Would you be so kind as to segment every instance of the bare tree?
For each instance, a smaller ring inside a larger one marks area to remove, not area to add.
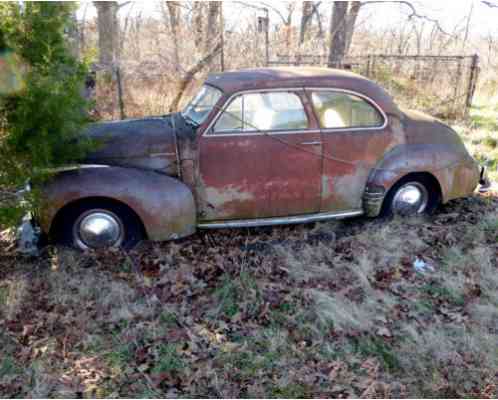
[[[208,5],[208,17],[207,21],[206,44],[206,49],[211,48],[214,40],[216,40],[220,30],[219,25],[221,6],[221,1],[210,1]]]
[[[202,54],[204,50],[203,46],[205,42],[204,39],[204,16],[206,7],[206,3],[199,1],[194,1],[192,11],[192,21],[194,33],[194,42],[197,49]]]
[[[496,2],[486,1],[482,0],[481,2],[491,8],[498,8],[498,3]]]
[[[201,71],[207,66],[208,66],[221,50],[221,42],[218,42],[208,54],[201,59],[194,65],[187,70],[184,76],[181,80],[179,84],[177,93],[171,104],[170,103],[169,112],[177,111],[179,105],[183,96],[189,85],[195,77],[195,75]]]
[[[212,48],[214,44],[220,41],[221,25],[220,27],[221,15],[221,1],[210,1],[208,5],[207,25],[206,30],[205,41],[205,54]],[[219,69],[219,62],[214,62],[214,58],[210,64],[210,71],[214,71]]]
[[[179,26],[181,14],[180,15],[181,9],[179,1],[165,1],[168,13],[168,24],[170,32],[172,37],[175,69],[178,70],[180,65],[179,44],[179,40],[178,36],[179,32]],[[163,9],[163,15],[165,14]]]
[[[317,37],[320,38],[324,38],[324,31],[322,23],[322,17],[319,10],[319,7],[322,2],[320,1],[318,2],[314,2],[312,3],[313,9],[312,13],[316,18],[318,29]]]
[[[99,55],[99,64],[104,68],[112,66],[115,61],[119,58],[119,29],[117,12],[119,8],[117,1],[95,1],[94,4],[97,10],[98,39]]]
[[[311,1],[303,1],[302,6],[302,13],[301,18],[300,31],[299,44],[303,44],[306,38],[306,34],[311,24],[314,9],[313,8],[313,2]]]
[[[346,39],[345,54],[346,56],[349,52],[352,41],[353,36],[356,25],[357,18],[362,4],[360,1],[353,1],[349,10],[346,22]]]
[[[330,39],[328,65],[330,67],[340,67],[351,43],[352,37],[354,33],[354,28],[359,11],[362,3],[358,1],[340,1],[333,3],[330,27]]]

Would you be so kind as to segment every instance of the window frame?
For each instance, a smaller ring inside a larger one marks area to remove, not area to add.
[[[218,114],[214,117],[204,132],[202,136],[209,137],[219,137],[228,136],[232,137],[253,136],[288,134],[298,134],[310,132],[319,132],[320,130],[312,127],[312,117],[309,113],[303,98],[308,102],[308,97],[303,87],[291,87],[287,88],[256,89],[239,91],[232,94],[225,102],[222,108],[218,110]],[[293,129],[246,131],[224,131],[221,133],[216,133],[214,130],[215,125],[220,117],[237,97],[247,94],[260,93],[275,93],[287,92],[297,96],[305,114],[308,126],[307,128]]]
[[[318,124],[322,132],[337,132],[372,131],[377,131],[384,130],[388,124],[388,116],[378,104],[371,98],[361,93],[352,90],[339,88],[313,87],[306,87],[305,90],[309,100],[312,109]],[[381,116],[383,120],[383,124],[378,126],[352,127],[347,127],[329,128],[323,127],[320,120],[312,98],[313,92],[336,92],[343,93],[361,98],[376,110]]]

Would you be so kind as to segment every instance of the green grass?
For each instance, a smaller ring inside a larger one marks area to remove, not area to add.
[[[498,181],[498,104],[491,104],[488,99],[488,103],[479,103],[472,107],[469,113],[469,120],[467,124],[455,127],[465,143],[472,156],[481,164],[486,166],[488,170],[488,176],[493,181]]]
[[[185,364],[179,354],[178,354],[176,345],[168,344],[161,344],[158,349],[157,360],[156,358],[155,364],[152,370],[153,373],[162,373],[179,372],[185,368]]]
[[[0,287],[0,306],[6,306],[9,293],[9,288],[7,287]]]
[[[14,358],[10,356],[3,356],[0,360],[0,379],[6,376],[12,375],[19,374],[21,371],[20,367],[17,365]]]
[[[131,344],[119,344],[115,346],[111,352],[106,355],[106,358],[110,367],[119,371],[124,371],[130,362],[133,358],[134,354],[131,348]]]
[[[363,356],[368,357],[376,357],[382,364],[387,371],[396,372],[401,372],[401,364],[396,351],[392,345],[384,339],[375,337],[361,337],[353,340],[354,351]]]

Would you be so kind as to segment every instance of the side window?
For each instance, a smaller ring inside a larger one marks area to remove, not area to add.
[[[214,133],[271,131],[276,130],[295,130],[308,128],[308,120],[299,96],[294,93],[288,92],[265,92],[263,93],[250,93],[237,96],[228,106],[217,121],[214,128]]]
[[[348,128],[371,127],[378,127],[382,126],[384,122],[384,118],[377,109],[361,97],[346,93],[330,91],[318,91],[312,93],[312,103],[319,119],[322,128]]]

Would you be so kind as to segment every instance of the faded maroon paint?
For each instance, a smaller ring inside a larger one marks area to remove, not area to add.
[[[44,188],[44,198],[46,206],[41,216],[40,224],[44,232],[49,232],[52,222],[61,209],[75,201],[87,198],[102,197],[113,199],[127,205],[139,216],[144,225],[148,237],[152,240],[164,240],[177,238],[193,234],[196,225],[195,206],[191,191],[181,182],[168,176],[151,171],[146,171],[133,168],[111,167],[100,167],[98,168],[86,168],[69,170],[61,173]]]
[[[127,204],[141,218],[150,239],[161,240],[188,235],[199,221],[239,218],[254,218],[312,213],[320,211],[346,211],[364,208],[367,215],[377,216],[387,191],[400,179],[410,172],[430,173],[439,182],[443,202],[471,194],[479,180],[478,166],[468,154],[457,134],[440,122],[422,114],[400,110],[384,90],[367,79],[349,72],[316,68],[270,68],[230,72],[210,76],[206,82],[225,92],[204,123],[196,129],[186,125],[179,114],[165,116],[164,123],[157,119],[110,124],[96,129],[103,134],[110,130],[112,142],[89,161],[129,167],[91,168],[60,173],[45,189],[47,207],[41,217],[42,228],[47,233],[58,211],[72,202],[86,197],[107,197]],[[383,131],[338,132],[333,130],[318,132],[317,120],[308,98],[302,97],[312,131],[282,135],[238,135],[219,137],[203,137],[204,133],[231,95],[242,91],[272,89],[329,88],[354,91],[373,100],[387,115],[388,123]],[[321,141],[322,145],[302,146],[304,141]]]
[[[198,190],[199,208],[204,213],[200,215],[200,220],[246,219],[319,212],[320,207],[321,187],[321,165],[320,146],[302,146],[302,142],[320,140],[320,133],[316,130],[314,133],[270,134],[211,136],[204,136],[200,139],[199,180]]]
[[[404,116],[401,122],[406,138],[404,142],[394,147],[384,155],[383,159],[371,173],[368,184],[372,186],[383,187],[386,191],[400,179],[410,173],[428,173],[435,177],[441,188],[442,202],[471,194],[479,183],[479,166],[469,154],[459,136],[449,127],[435,119],[419,112],[404,110]]]
[[[308,145],[302,143],[321,142],[321,136],[307,99],[303,91],[291,91],[299,96],[305,108],[309,122],[307,130],[282,132],[247,133],[218,135],[207,133],[199,138],[199,154],[197,194],[200,221],[208,221],[230,219],[244,219],[285,216],[319,212],[321,197],[321,172],[322,166],[321,145]]]

